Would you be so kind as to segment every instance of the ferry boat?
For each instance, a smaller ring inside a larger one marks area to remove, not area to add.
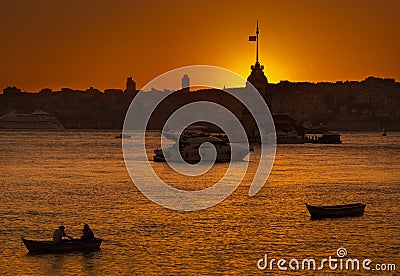
[[[54,116],[49,113],[44,111],[39,110],[29,114],[15,113],[15,112],[4,115],[0,117],[0,129],[36,129],[57,130],[64,129],[64,128],[60,121]]]
[[[323,133],[322,136],[315,135],[313,136],[307,136],[306,142],[310,143],[321,144],[338,144],[342,143],[340,134],[333,132],[325,132],[327,133]]]
[[[304,136],[300,135],[298,131],[293,131],[295,130],[286,132],[281,131],[277,131],[276,134],[276,138],[277,144],[303,144],[304,142]]]

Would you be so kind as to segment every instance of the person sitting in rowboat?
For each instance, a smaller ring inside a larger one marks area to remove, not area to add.
[[[59,226],[58,229],[55,230],[53,234],[53,243],[61,243],[63,237],[68,237],[69,239],[73,239],[65,233],[65,227],[63,226]]]
[[[90,228],[88,224],[84,224],[84,229],[83,227],[81,239],[84,240],[88,240],[96,238],[94,236],[94,235],[93,231]]]

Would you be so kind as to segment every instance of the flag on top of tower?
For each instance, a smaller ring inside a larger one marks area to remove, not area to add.
[[[249,36],[249,40],[247,41],[257,41],[257,37],[255,36]]]

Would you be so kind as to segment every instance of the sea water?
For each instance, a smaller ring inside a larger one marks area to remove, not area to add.
[[[286,260],[286,268],[290,259],[301,260],[314,257],[318,265],[323,258],[336,257],[338,248],[346,248],[348,258],[369,259],[375,264],[397,264],[396,270],[400,269],[400,133],[389,133],[385,138],[379,133],[342,133],[342,144],[334,145],[308,144],[278,145],[273,170],[263,188],[253,198],[247,195],[259,159],[257,146],[250,157],[249,169],[238,189],[224,201],[208,209],[194,212],[175,211],[159,206],[148,199],[135,187],[125,167],[120,140],[113,137],[117,134],[109,131],[0,131],[0,275],[102,275],[106,274],[141,275],[212,275],[227,274],[248,275],[262,273],[289,272],[278,269],[276,261],[262,271],[256,264],[265,257]],[[104,239],[100,252],[30,255],[21,242],[21,236],[33,239],[50,239],[54,230],[62,223],[70,236],[79,237],[84,223],[89,223],[96,236]],[[167,183],[179,189],[197,190],[212,186],[226,172],[227,164],[215,164],[209,172],[199,178],[183,176],[173,172],[166,163],[152,163],[153,170]],[[315,205],[363,202],[367,204],[364,216],[355,218],[311,220],[305,206],[305,202]],[[160,145],[158,132],[149,132],[146,143],[150,160],[153,150]],[[355,272],[336,269],[330,271],[327,264],[320,272],[343,274]],[[370,273],[361,268],[357,274]],[[302,271],[311,275],[316,271]]]

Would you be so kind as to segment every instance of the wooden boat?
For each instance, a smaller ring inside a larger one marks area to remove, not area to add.
[[[345,217],[349,217],[362,216],[364,213],[364,211],[366,204],[359,203],[351,204],[340,205],[330,206],[316,206],[308,205],[306,202],[306,206],[310,214],[312,219],[330,218]]]
[[[98,238],[89,240],[74,239],[72,240],[64,240],[60,243],[54,243],[51,241],[41,241],[29,240],[21,237],[24,244],[28,250],[32,253],[62,253],[74,251],[94,251],[99,249],[101,244],[103,240]]]

